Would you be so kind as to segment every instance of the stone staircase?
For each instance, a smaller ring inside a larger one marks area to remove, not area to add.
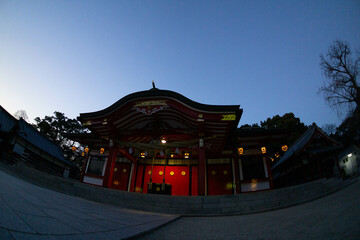
[[[308,202],[325,196],[341,189],[358,180],[352,179],[345,180],[333,178],[329,179],[321,179],[311,182],[299,185],[278,189],[266,191],[233,195],[211,196],[174,196],[145,194],[123,191],[88,185],[72,179],[67,179],[45,173],[33,168],[28,167],[20,162],[16,164],[5,164],[0,161],[0,169],[19,178],[49,189],[94,201],[126,208],[146,211],[185,215],[190,216],[230,215],[247,214],[273,210],[292,206]]]

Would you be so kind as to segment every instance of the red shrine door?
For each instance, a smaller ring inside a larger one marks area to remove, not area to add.
[[[190,195],[190,184],[191,186],[191,195],[198,195],[198,166],[166,166],[165,171],[163,165],[154,165],[153,167],[150,165],[139,165],[136,176],[136,181],[135,192],[140,192],[142,188],[143,193],[148,193],[148,182],[149,184],[151,175],[152,175],[152,182],[161,184],[165,177],[165,183],[171,185],[171,195],[178,195],[186,196]]]
[[[130,177],[131,164],[129,163],[115,162],[114,170],[111,187],[112,185],[112,187],[120,190],[127,191],[128,187],[129,175]]]
[[[208,186],[208,195],[228,195],[232,194],[232,172],[231,165],[229,164],[217,164],[213,165],[209,165],[207,166]]]

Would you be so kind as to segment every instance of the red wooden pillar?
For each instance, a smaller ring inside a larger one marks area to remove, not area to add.
[[[233,169],[234,167],[233,171],[235,174],[234,173],[235,182],[235,186],[236,194],[240,193],[241,192],[240,185],[240,181],[239,164],[239,160],[237,155],[234,155],[233,158]]]
[[[271,169],[271,162],[269,157],[266,157],[266,164],[268,175],[269,182],[270,188],[271,189],[273,189],[274,188],[273,183],[273,177]]]
[[[107,162],[104,177],[103,182],[103,186],[106,187],[110,187],[112,181],[114,169],[116,158],[118,150],[116,147],[110,147],[109,149],[109,153]]]
[[[137,167],[138,163],[136,162],[134,163],[133,161],[131,169],[132,171],[131,180],[129,184],[130,184],[130,192],[135,192],[135,183],[136,179]]]
[[[90,153],[89,151],[86,155],[86,157],[85,157],[81,172],[81,177],[80,181],[83,182],[84,177],[88,161],[89,161]]]
[[[318,157],[317,155],[315,159],[315,161],[317,166],[318,172],[317,176],[318,174],[318,176],[315,177],[318,178],[324,177],[322,169],[319,158]]]
[[[199,160],[198,169],[198,195],[200,196],[204,196],[206,191],[206,163],[205,148],[203,147],[199,147],[198,150],[198,162]]]

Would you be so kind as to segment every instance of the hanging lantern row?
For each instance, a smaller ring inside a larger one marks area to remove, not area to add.
[[[87,146],[84,150],[85,153],[88,153],[89,152],[89,148]],[[71,151],[75,151],[78,149],[74,146],[73,145],[71,149],[73,150]]]
[[[245,154],[244,153],[244,149],[240,147],[241,148],[236,149],[238,150],[238,154],[241,155]],[[261,147],[260,149],[263,155],[264,154],[266,153],[266,147]]]
[[[87,147],[83,150],[85,151],[81,153],[82,156],[86,156],[84,155],[86,154],[89,152],[89,148]],[[101,153],[99,154],[103,154],[105,151],[105,149],[104,148],[100,148],[99,152]],[[70,149],[72,149],[72,151],[76,151],[77,148],[74,146]]]
[[[143,158],[147,157],[148,156],[148,152],[144,151],[146,152],[140,152],[140,157]],[[188,159],[190,155],[190,154],[189,152],[185,152],[184,154],[184,158]],[[160,156],[164,156],[165,154],[166,153],[162,150],[159,152]],[[175,155],[174,154],[170,154],[170,156],[172,159]]]
[[[81,155],[84,156],[89,152],[89,148],[87,146],[82,153]],[[149,155],[148,154],[145,150],[145,152],[141,152],[140,155],[141,158],[144,158]],[[99,154],[104,154],[105,150],[104,148],[100,148],[99,152],[101,153]],[[184,155],[185,158],[189,158],[189,155],[191,155],[187,152],[185,152]],[[158,153],[162,156],[166,155],[164,154],[166,153],[162,150]],[[74,146],[71,147],[72,151],[76,151],[78,149]],[[130,154],[132,154],[134,149],[130,148],[129,151]],[[171,158],[175,157],[174,156],[174,154],[170,154]],[[177,149],[176,148],[176,153],[178,154],[179,150]]]
[[[236,150],[238,150],[238,154],[241,155],[245,154],[244,153],[244,148],[240,147]],[[287,145],[283,145],[281,148],[283,152],[286,152],[288,150],[288,146]],[[262,154],[266,154],[267,150],[266,147],[261,147],[260,149]],[[280,154],[277,152],[275,155],[276,158],[280,157]]]

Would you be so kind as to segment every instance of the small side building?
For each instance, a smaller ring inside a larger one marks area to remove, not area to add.
[[[16,119],[1,106],[0,107],[0,140],[1,146],[0,150],[1,155],[0,156],[3,161],[8,162],[15,162],[18,160],[22,161],[27,165],[49,173],[55,175],[68,177],[70,173],[76,173],[76,166],[71,162],[65,159],[59,146],[55,143],[39,132],[32,126],[22,119],[18,120]]]
[[[272,168],[275,187],[281,187],[299,184],[326,177],[332,177],[338,168],[337,163],[337,155],[338,151],[341,147],[341,144],[328,136],[314,123],[304,134],[297,139],[283,156]]]
[[[340,169],[343,175],[343,177],[350,177],[354,176],[359,175],[360,171],[360,148],[354,145],[351,145],[341,152],[338,156],[338,161]]]

